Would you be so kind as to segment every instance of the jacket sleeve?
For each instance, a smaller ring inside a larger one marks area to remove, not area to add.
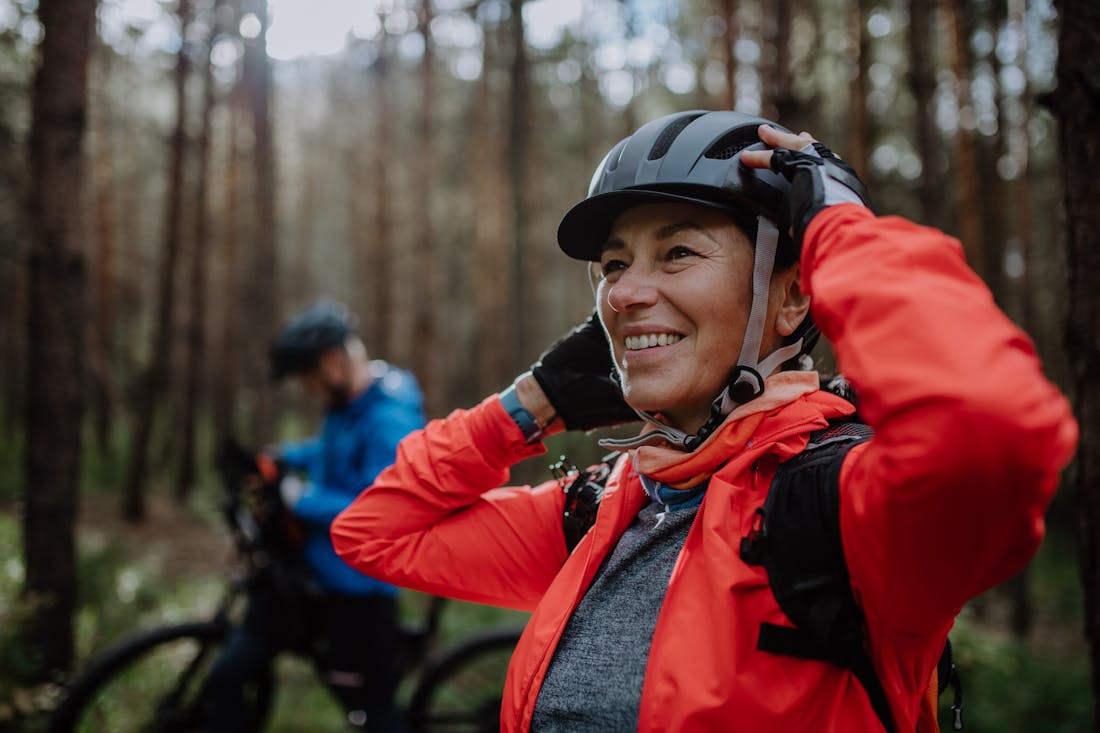
[[[497,488],[507,480],[511,464],[544,452],[542,445],[525,446],[520,432],[494,395],[470,411],[457,411],[406,437],[398,447],[396,461],[335,520],[331,530],[335,550],[349,565],[376,578],[404,587],[463,600],[526,610],[533,609],[567,557],[560,523],[564,496],[555,481],[540,486]]]
[[[320,454],[320,439],[316,437],[304,441],[293,443],[285,443],[280,446],[280,455],[288,468],[301,471],[311,471]]]
[[[389,399],[379,404],[371,413],[368,419],[361,421],[354,426],[364,454],[364,461],[347,477],[349,486],[354,486],[360,489],[371,485],[382,470],[394,462],[398,445],[402,439],[412,431],[423,426],[424,422],[418,391],[414,394]],[[346,508],[354,496],[355,491],[342,486],[330,486],[321,482],[311,481],[308,491],[293,508],[293,513],[301,519],[327,528],[338,514]]]
[[[852,451],[842,470],[841,534],[854,589],[868,616],[899,633],[943,631],[965,602],[1024,567],[1043,536],[1043,512],[1076,445],[1077,429],[1066,400],[1044,376],[1031,340],[998,309],[988,289],[966,265],[960,243],[942,233],[895,217],[877,218],[863,207],[843,205],[828,208],[812,221],[805,238],[802,266],[804,289],[811,294],[814,318],[835,349],[839,366],[858,392],[862,418],[876,430],[874,440]]]

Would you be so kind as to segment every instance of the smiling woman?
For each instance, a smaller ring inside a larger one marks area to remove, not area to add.
[[[501,730],[550,732],[583,730],[700,733],[731,728],[823,733],[936,731],[936,669],[955,615],[967,600],[1020,570],[1042,535],[1043,513],[1077,439],[1067,400],[1045,379],[1028,339],[1001,313],[952,240],[936,230],[872,213],[855,172],[810,137],[739,112],[694,110],[655,119],[612,148],[597,168],[587,197],[566,213],[557,232],[560,248],[574,258],[600,264],[595,314],[551,348],[509,388],[403,439],[396,462],[334,522],[331,533],[339,555],[361,571],[424,592],[534,611],[512,659],[501,714]],[[561,430],[589,430],[642,417],[646,424],[635,438],[600,441],[620,454],[603,469],[539,486],[498,488],[514,464],[545,451],[541,438]],[[823,390],[808,358],[815,323],[819,324],[861,400],[861,426],[848,399]],[[591,517],[572,542],[576,503],[566,503],[576,486],[598,497],[581,514]],[[959,566],[951,544],[918,541],[941,536],[968,537],[966,572],[942,573]],[[787,612],[793,595],[825,620],[818,629]],[[824,551],[806,537],[833,538]],[[776,529],[797,525],[785,544]]]

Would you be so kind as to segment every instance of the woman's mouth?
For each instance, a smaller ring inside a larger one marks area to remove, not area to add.
[[[627,351],[635,351],[674,344],[683,338],[681,334],[663,333],[655,333],[633,336],[629,336],[624,339],[625,347]]]

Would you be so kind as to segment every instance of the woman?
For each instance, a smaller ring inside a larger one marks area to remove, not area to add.
[[[989,292],[965,264],[957,241],[897,218],[877,218],[863,205],[862,186],[826,149],[763,120],[732,112],[687,112],[652,121],[612,149],[597,170],[589,196],[564,216],[558,242],[569,256],[598,263],[597,315],[553,347],[508,389],[406,438],[395,463],[333,525],[335,547],[348,563],[374,576],[421,591],[534,612],[510,664],[501,721],[508,731],[882,731],[867,694],[851,673],[831,664],[757,650],[760,624],[788,625],[762,570],[738,554],[779,464],[803,451],[812,432],[853,413],[852,404],[819,389],[817,373],[795,369],[813,343],[815,321],[835,348],[839,365],[861,396],[861,418],[874,427],[875,438],[848,451],[840,478],[840,530],[854,594],[863,609],[868,650],[888,698],[895,730],[912,731],[929,711],[921,702],[954,617],[966,601],[1026,564],[1041,538],[1043,510],[1076,443],[1076,427],[1064,398],[1044,378],[1030,342],[996,307]],[[502,489],[510,465],[544,451],[539,438],[562,429],[586,429],[628,420],[636,414],[647,422],[640,436],[623,442],[594,526],[570,554],[562,538],[562,493],[557,484]]]

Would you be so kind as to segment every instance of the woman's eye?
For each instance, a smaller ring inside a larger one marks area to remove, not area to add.
[[[627,267],[626,263],[621,260],[609,260],[601,264],[601,272],[604,277],[607,277],[626,268]]]
[[[696,252],[684,246],[675,246],[668,251],[667,258],[671,260],[680,259],[696,255]]]

